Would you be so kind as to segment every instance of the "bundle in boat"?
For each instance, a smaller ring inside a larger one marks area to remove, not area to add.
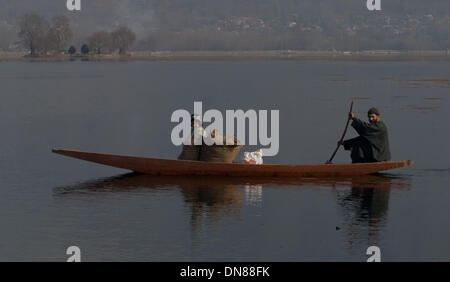
[[[183,145],[183,148],[181,153],[178,158],[180,160],[191,160],[198,161],[200,156],[200,153],[202,145]],[[191,144],[194,144],[194,139],[192,136],[191,140]]]
[[[211,138],[214,143],[213,145],[207,145],[204,141],[201,147],[200,156],[199,161],[212,162],[232,163],[238,154],[242,146],[238,139],[234,136],[230,137],[222,136],[216,133],[216,130],[213,130],[210,135],[210,137],[208,136],[205,138]],[[222,145],[218,145],[218,140],[222,140]]]

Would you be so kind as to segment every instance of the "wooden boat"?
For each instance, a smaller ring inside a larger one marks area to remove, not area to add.
[[[310,165],[300,164],[269,164],[257,165],[234,163],[217,163],[197,161],[175,160],[129,156],[87,152],[79,151],[52,149],[53,152],[59,154],[87,161],[146,174],[155,175],[189,175],[212,176],[253,177],[329,177],[352,176],[364,175],[412,165],[414,161],[382,162],[354,164],[314,164]]]

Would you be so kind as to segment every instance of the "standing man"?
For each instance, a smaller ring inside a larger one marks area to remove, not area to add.
[[[344,150],[351,150],[352,163],[362,163],[386,161],[390,160],[391,156],[390,153],[387,127],[380,119],[379,111],[375,108],[371,108],[368,112],[369,123],[362,121],[355,117],[354,113],[350,113],[349,116],[353,121],[351,125],[357,132],[359,136],[355,138],[347,140],[339,144],[344,146]]]

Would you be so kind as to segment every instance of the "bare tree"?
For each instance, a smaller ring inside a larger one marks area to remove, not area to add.
[[[30,55],[34,56],[42,52],[46,52],[46,44],[47,36],[49,29],[49,25],[47,21],[42,17],[35,13],[28,13],[19,18],[19,28],[20,30],[18,34],[19,37],[24,46],[30,50]]]
[[[84,56],[85,55],[89,54],[90,50],[89,46],[87,44],[83,44],[81,48],[81,52]]]
[[[106,31],[100,31],[94,33],[90,36],[89,36],[87,40],[89,48],[98,54],[107,54],[112,52],[114,48],[112,35]]]
[[[127,50],[132,46],[136,39],[136,35],[132,30],[127,27],[122,26],[117,29],[111,33],[113,40],[115,48],[119,50],[119,54],[123,55],[126,54]]]
[[[70,46],[69,50],[68,51],[69,54],[72,55],[76,54],[76,48],[74,46]]]
[[[49,31],[47,41],[48,39],[48,45],[50,50],[56,50],[56,51],[60,49],[72,39],[73,35],[70,25],[69,19],[65,15],[55,16],[52,20],[52,26]]]

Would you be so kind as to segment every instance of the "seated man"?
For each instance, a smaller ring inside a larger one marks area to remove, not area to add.
[[[201,126],[201,121],[197,115],[192,114],[191,117],[191,135],[188,137],[190,142],[190,145],[183,145],[183,149],[181,153],[178,158],[180,160],[199,160],[200,155],[200,151],[202,146],[203,139],[202,139],[205,135],[204,130]],[[199,145],[195,145],[195,141],[200,138],[201,139],[199,143],[201,144]]]
[[[359,135],[359,137],[347,140],[339,144],[343,145],[345,150],[351,150],[352,163],[363,163],[372,162],[387,161],[391,158],[390,154],[388,136],[387,127],[380,119],[379,111],[375,108],[371,108],[368,112],[369,123],[361,121],[352,113],[348,114],[353,121],[351,125],[356,130]]]

